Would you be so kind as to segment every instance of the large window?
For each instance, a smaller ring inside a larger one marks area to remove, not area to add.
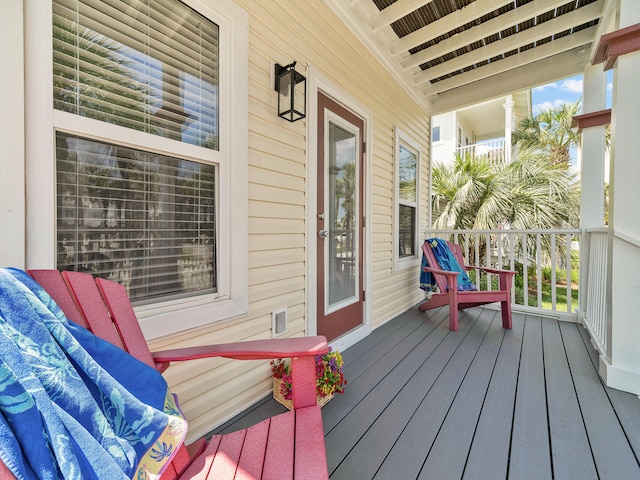
[[[133,300],[146,337],[151,338],[246,314],[248,305],[247,223],[248,113],[248,14],[231,0],[53,0],[46,8],[38,2],[25,2],[25,33],[30,54],[26,57],[27,119],[27,268],[51,268],[89,272],[124,284]]]
[[[394,264],[396,269],[414,265],[418,255],[418,206],[419,192],[418,183],[419,175],[420,151],[417,144],[400,131],[396,129],[395,166],[395,194],[396,198],[395,219],[395,245]]]
[[[57,267],[62,270],[86,271],[124,283],[133,301],[216,291],[215,164],[207,163],[205,152],[200,162],[180,158],[181,142],[215,150],[219,149],[218,134],[218,26],[177,0],[54,0],[53,7],[53,104],[55,109],[174,140],[170,155],[130,148],[118,142],[110,143],[59,133],[56,138],[58,220],[57,225]]]
[[[57,176],[57,226],[58,252],[57,267],[62,270],[86,271],[124,284],[132,301],[179,295],[216,292],[215,259],[215,166],[180,159],[58,133],[56,138]]]

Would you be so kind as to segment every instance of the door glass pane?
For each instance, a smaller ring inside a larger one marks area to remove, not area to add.
[[[356,184],[357,139],[356,134],[330,122],[329,129],[328,161],[329,165],[328,196],[328,208],[329,216],[327,224],[329,228],[327,264],[328,280],[328,304],[330,308],[355,297],[357,276],[357,214],[358,210]]]

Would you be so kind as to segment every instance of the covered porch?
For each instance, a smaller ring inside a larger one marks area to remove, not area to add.
[[[421,313],[415,305],[343,352],[348,385],[344,394],[336,397],[322,409],[330,479],[405,479],[432,478],[443,479],[478,478],[545,479],[636,478],[640,477],[640,402],[635,395],[606,387],[598,375],[598,357],[583,326],[531,313],[513,313],[513,330],[502,329],[499,311],[478,307],[461,313],[459,333],[449,331],[446,307]],[[285,409],[268,397],[217,430],[230,431],[248,426]]]

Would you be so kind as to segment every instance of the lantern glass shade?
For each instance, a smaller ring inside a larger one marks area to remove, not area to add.
[[[305,118],[306,114],[306,78],[300,73],[295,70],[296,61],[286,66],[282,66],[276,63],[275,70],[275,89],[278,93],[278,116],[292,122]]]

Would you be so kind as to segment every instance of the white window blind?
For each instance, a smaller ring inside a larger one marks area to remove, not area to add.
[[[212,150],[219,151],[219,27],[178,0],[53,0],[53,108],[84,118],[92,119],[164,138],[163,152],[147,151],[118,131],[118,138],[111,138],[105,128],[99,140],[81,130],[62,128],[56,134],[57,214],[57,267],[61,270],[84,271],[117,281],[127,288],[130,298],[138,303],[218,292],[217,188],[219,165],[211,163]],[[202,147],[199,160],[183,158],[185,144]]]
[[[219,144],[218,103],[218,26],[177,0],[53,0],[53,15],[54,108],[65,111],[192,144],[217,150]]]
[[[215,292],[215,170],[213,166],[58,133],[56,137],[58,219],[57,223],[58,269],[84,271],[117,281],[125,286],[132,300],[152,299],[164,297]]]

